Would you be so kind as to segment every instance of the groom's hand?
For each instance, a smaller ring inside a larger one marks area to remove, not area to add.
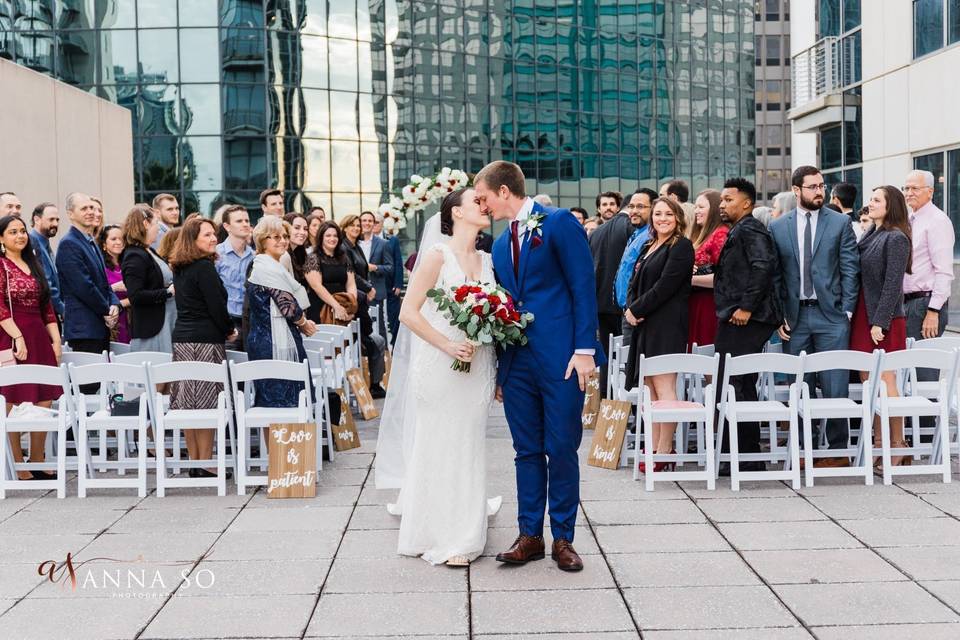
[[[593,355],[575,354],[570,359],[564,380],[571,378],[572,371],[576,371],[581,391],[585,391],[586,387],[587,381],[591,373],[595,371],[596,367]]]
[[[494,399],[498,402],[502,403],[503,401],[502,387],[501,385],[497,385],[495,391]]]

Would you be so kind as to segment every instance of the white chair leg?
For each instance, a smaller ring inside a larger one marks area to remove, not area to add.
[[[138,433],[137,467],[138,475],[138,497],[146,497],[147,493],[147,456],[148,442],[147,425],[145,421],[141,421],[139,426]]]
[[[653,421],[650,413],[644,411],[644,449],[645,481],[645,491],[654,491],[654,480],[653,441]]]
[[[6,491],[5,484],[8,480],[7,475],[9,470],[12,479],[16,477],[16,473],[14,461],[9,446],[9,439],[5,424],[2,418],[0,418],[0,499],[6,499]],[[0,411],[5,411],[5,407],[0,407]]]
[[[813,467],[812,442],[812,420],[809,411],[805,411],[802,420],[804,438],[803,439],[804,467],[805,486],[810,487],[814,486]]]
[[[60,422],[57,437],[58,443],[57,464],[57,495],[58,499],[62,499],[66,497],[66,468],[67,448],[66,444],[67,438],[67,428],[65,422]],[[47,435],[49,440],[49,432]]]
[[[795,412],[791,416],[789,423],[789,462],[791,466],[791,475],[792,487],[795,491],[800,489],[801,481],[799,466],[799,447],[798,418]]]
[[[237,459],[235,477],[238,495],[245,495],[247,483],[247,457],[246,452],[249,432],[242,414],[238,421],[237,448]]]
[[[890,441],[890,418],[888,410],[885,403],[881,403],[880,412],[880,423],[882,454],[883,480],[884,485],[888,485],[892,484],[891,462]]]
[[[226,467],[225,463],[226,431],[226,421],[224,420],[217,426],[217,463],[218,485],[218,496],[226,496]],[[225,413],[225,408],[222,409]]]
[[[739,463],[738,440],[738,420],[735,414],[728,417],[729,428],[730,430],[729,436],[730,454],[730,468],[731,490],[735,491],[739,491]]]
[[[82,424],[75,428],[76,449],[78,458],[78,498],[86,498],[86,487],[88,476],[87,464],[90,456],[89,445],[89,440],[86,426]]]
[[[940,445],[939,452],[942,469],[943,481],[945,483],[951,482],[951,466],[950,449],[948,444],[949,440],[949,409],[946,402],[941,402],[941,414],[938,423],[938,431],[940,438]],[[938,452],[931,452],[934,455]]]
[[[174,474],[179,474],[181,470],[180,462],[181,460],[181,433],[180,429],[175,427],[173,430],[172,468]]]

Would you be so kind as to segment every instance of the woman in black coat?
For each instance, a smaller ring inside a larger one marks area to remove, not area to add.
[[[121,268],[130,304],[128,315],[128,325],[131,338],[130,346],[132,351],[154,351],[172,353],[172,341],[171,336],[176,319],[176,306],[173,298],[172,273],[167,264],[151,247],[157,236],[159,217],[146,205],[138,204],[131,209],[123,225],[123,233],[126,247],[121,259]]]
[[[691,241],[685,237],[685,215],[679,205],[670,199],[660,198],[654,201],[651,219],[652,231],[651,238],[641,251],[628,291],[627,309],[625,315],[627,322],[634,327],[627,364],[626,383],[627,388],[647,385],[654,401],[676,400],[676,374],[665,374],[647,377],[640,382],[637,364],[641,354],[648,357],[685,352],[688,332],[688,305],[694,261],[694,250]],[[653,425],[654,453],[667,454],[672,453],[676,423],[658,423]],[[673,463],[657,462],[656,471],[673,466]]]

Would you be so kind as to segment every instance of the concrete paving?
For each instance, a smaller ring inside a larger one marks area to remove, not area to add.
[[[358,638],[600,640],[650,639],[657,640],[740,640],[960,638],[960,480],[946,485],[932,478],[907,478],[892,486],[865,486],[850,480],[820,480],[816,487],[795,491],[783,483],[747,483],[736,493],[722,480],[712,493],[701,483],[664,484],[648,494],[629,472],[582,467],[582,498],[575,543],[586,564],[583,573],[564,574],[548,559],[523,567],[502,566],[492,558],[516,536],[516,502],[511,445],[504,417],[496,406],[488,433],[488,483],[491,494],[503,493],[504,507],[490,522],[487,550],[468,570],[433,567],[420,560],[396,556],[397,521],[383,507],[395,494],[372,486],[377,422],[359,423],[363,447],[340,455],[323,470],[317,497],[309,500],[267,500],[263,492],[218,498],[212,490],[171,490],[166,498],[139,498],[123,490],[93,491],[87,499],[77,499],[74,482],[65,501],[50,493],[12,493],[0,503],[0,638],[12,640],[263,638]],[[77,589],[62,568],[53,582],[37,573],[41,561],[63,562],[71,552]]]

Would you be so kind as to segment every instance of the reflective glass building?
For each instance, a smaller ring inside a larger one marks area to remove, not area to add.
[[[492,159],[514,160],[526,171],[531,192],[546,192],[565,206],[581,204],[590,211],[599,190],[629,191],[673,176],[690,180],[694,192],[731,175],[754,175],[754,2],[750,0],[79,0],[0,0],[0,55],[128,107],[133,112],[137,198],[147,200],[162,190],[180,195],[187,211],[210,213],[221,203],[238,201],[256,208],[257,193],[269,185],[284,189],[289,210],[319,204],[338,216],[377,206],[387,191],[403,186],[411,173],[427,173],[446,165],[473,172]]]

